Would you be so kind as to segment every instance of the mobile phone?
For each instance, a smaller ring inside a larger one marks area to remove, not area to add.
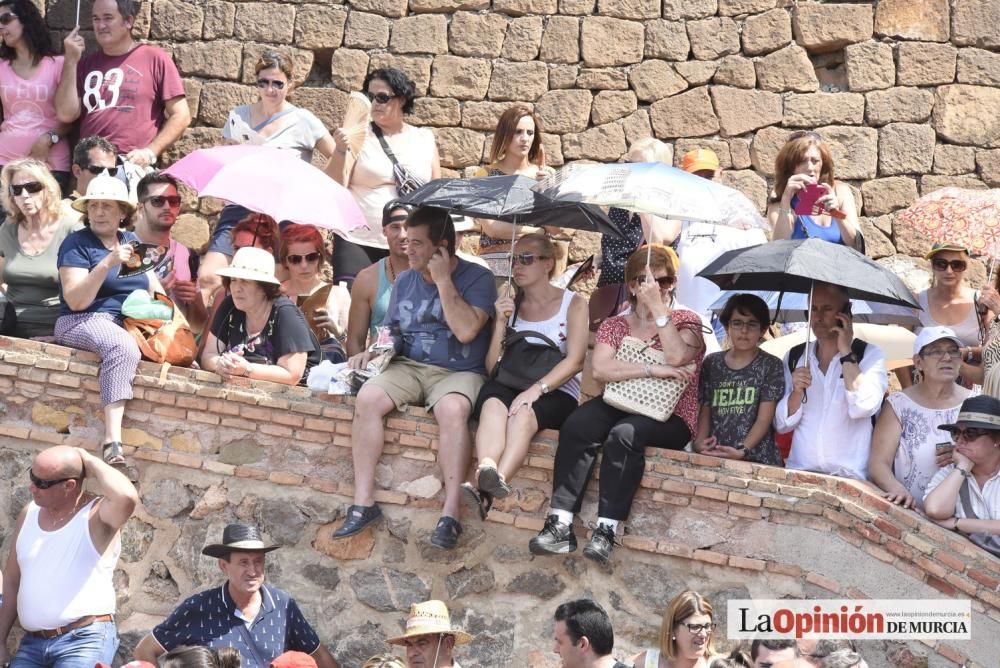
[[[950,442],[940,442],[935,444],[935,449],[939,452],[945,450],[954,448],[954,443]]]
[[[849,317],[853,317],[852,308],[852,304],[849,299],[844,306],[840,309],[839,313],[845,315]]]
[[[821,215],[827,212],[825,206],[817,204],[818,200],[827,194],[826,188],[819,184],[813,184],[808,186],[798,193],[796,203],[794,207],[794,213],[802,215]]]

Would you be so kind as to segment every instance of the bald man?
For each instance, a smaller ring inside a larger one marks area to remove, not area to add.
[[[3,573],[3,602],[0,608],[0,666],[11,660],[6,643],[15,618],[26,631],[10,668],[71,668],[103,662],[110,665],[118,647],[118,636],[114,621],[116,597],[111,579],[120,553],[120,529],[134,511],[139,496],[127,477],[85,450],[58,445],[38,453],[27,473],[32,500],[19,514],[10,551]],[[89,477],[95,493],[84,492],[83,483]]]

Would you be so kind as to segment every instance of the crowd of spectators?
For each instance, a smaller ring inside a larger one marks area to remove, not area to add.
[[[438,459],[445,488],[441,515],[430,542],[451,550],[461,541],[463,504],[482,521],[496,500],[512,495],[532,437],[541,429],[559,429],[551,501],[544,527],[528,544],[535,555],[566,554],[578,548],[573,525],[601,453],[597,521],[583,556],[608,563],[642,478],[647,448],[665,448],[870,481],[893,503],[911,508],[1000,555],[1000,297],[994,284],[974,291],[965,282],[970,252],[947,242],[931,249],[932,285],[922,293],[912,371],[897,373],[905,390],[889,395],[885,356],[878,346],[855,338],[849,294],[836,284],[815,284],[809,322],[816,342],[778,358],[760,349],[774,321],[767,304],[754,294],[734,294],[718,313],[711,309],[720,292],[696,274],[723,251],[767,242],[764,234],[611,209],[622,238],[602,240],[598,289],[590,299],[553,285],[562,260],[551,230],[480,219],[479,257],[460,251],[461,235],[471,229],[442,210],[406,207],[397,200],[403,191],[442,174],[433,133],[405,122],[417,92],[412,80],[396,69],[374,69],[363,81],[373,120],[359,149],[350,149],[352,128],[327,129],[312,113],[289,102],[297,77],[288,56],[266,51],[254,68],[259,98],[232,110],[218,141],[266,143],[310,161],[319,153],[328,176],[352,192],[368,225],[331,239],[312,227],[273,219],[232,203],[223,209],[203,257],[171,236],[186,192],[175,179],[153,168],[191,121],[177,67],[164,51],[132,40],[136,0],[95,0],[92,18],[98,49],[85,57],[79,29],[70,31],[58,56],[36,6],[26,0],[0,0],[0,103],[6,112],[30,80],[37,109],[26,126],[7,112],[0,127],[0,197],[6,219],[0,230],[4,335],[47,340],[98,354],[105,430],[100,458],[78,449],[51,449],[38,456],[30,472],[33,499],[19,520],[17,532],[72,525],[89,536],[100,557],[89,605],[61,616],[23,604],[19,591],[40,585],[45,574],[24,568],[18,539],[5,569],[0,634],[6,636],[16,616],[29,632],[14,668],[73,629],[113,636],[111,572],[119,550],[117,532],[137,501],[121,442],[123,421],[141,351],[123,325],[125,303],[136,294],[166,294],[200,340],[196,364],[221,376],[299,385],[324,360],[363,370],[389,341],[395,355],[358,392],[351,433],[354,499],[333,539],[352,537],[382,518],[374,497],[386,415],[409,404],[424,405],[439,423]],[[180,651],[187,644],[208,644],[187,623],[195,607],[233,608],[250,626],[273,614],[276,641],[269,656],[241,648],[242,663],[267,666],[284,650],[305,651],[320,668],[336,666],[287,593],[263,586],[264,545],[253,527],[242,527],[205,550],[228,576],[228,584],[187,601],[139,645],[138,658],[153,661],[166,652],[169,665],[232,666],[234,657]],[[795,132],[777,154],[775,186],[766,210],[775,240],[814,238],[863,249],[853,194],[835,175],[830,150],[816,132]],[[499,117],[488,162],[477,174],[547,178],[540,118],[528,107],[513,105]],[[634,658],[634,666],[673,665],[676,656],[708,661],[714,625],[710,603],[687,591],[666,609],[660,646]],[[567,666],[614,666],[608,616],[595,603],[575,601],[556,610],[556,649]],[[594,380],[611,385],[644,378],[672,381],[679,387],[677,404],[663,420],[625,410],[603,393],[581,403],[581,377],[589,344]],[[389,641],[419,655],[448,656],[463,634],[438,631],[434,644],[416,632]],[[706,148],[683,155],[682,168],[710,181],[721,175],[718,157]],[[758,665],[759,656],[791,649],[765,643],[717,660],[719,666]],[[667,146],[652,137],[632,144],[627,162],[665,161]],[[532,370],[510,362],[521,341],[552,362]],[[625,361],[621,353],[636,340],[659,355],[660,363]],[[141,243],[165,248],[152,273],[125,271],[144,261]],[[444,604],[414,613],[418,625],[451,624]],[[796,213],[798,197],[817,184],[823,191],[811,215]],[[82,478],[96,478],[100,497],[82,493]],[[791,451],[782,451],[778,434],[791,434]],[[97,659],[110,661],[105,640]],[[65,577],[80,579],[75,562]]]

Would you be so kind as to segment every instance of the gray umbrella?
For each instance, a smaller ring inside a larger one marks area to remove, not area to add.
[[[697,274],[715,283],[725,290],[777,291],[809,294],[814,282],[824,282],[844,287],[851,298],[919,309],[919,304],[910,290],[897,275],[851,248],[814,238],[802,240],[780,240],[753,247],[726,252]]]

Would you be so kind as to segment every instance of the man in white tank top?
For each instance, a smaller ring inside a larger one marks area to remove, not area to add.
[[[112,662],[119,643],[114,619],[116,599],[112,578],[120,552],[120,528],[129,518],[138,502],[138,493],[127,477],[84,449],[58,445],[38,453],[28,472],[32,499],[18,517],[11,550],[3,572],[4,594],[0,615],[0,665],[6,665],[11,658],[5,645],[15,618],[26,631],[10,668],[72,668]],[[90,479],[96,494],[83,491],[84,479]]]

